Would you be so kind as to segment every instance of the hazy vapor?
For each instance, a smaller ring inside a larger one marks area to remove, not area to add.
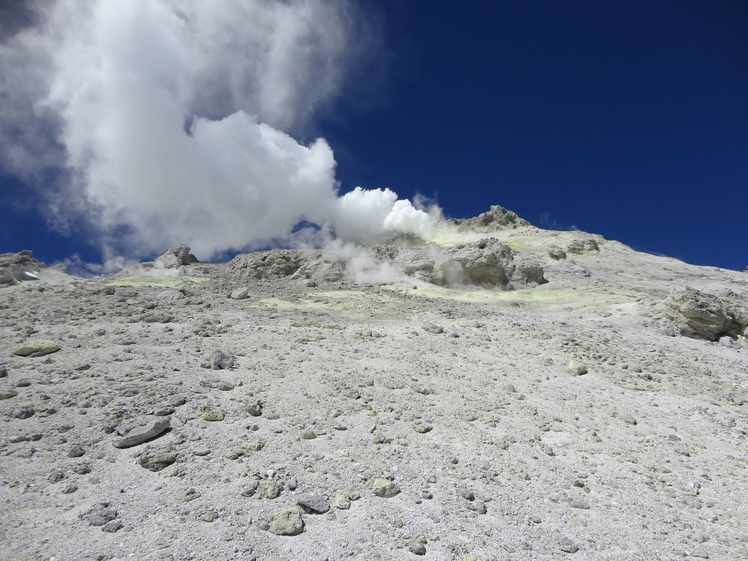
[[[368,46],[360,43],[362,23],[352,4],[344,1],[310,0],[223,0],[217,3],[200,0],[41,0],[32,4],[35,23],[4,39],[0,49],[0,152],[4,169],[19,176],[44,196],[50,218],[61,228],[83,221],[93,229],[106,255],[144,256],[174,243],[187,243],[200,258],[271,243],[300,243],[291,233],[301,220],[329,228],[343,239],[368,243],[391,231],[428,235],[436,219],[388,190],[355,190],[339,198],[333,151],[323,138],[306,145],[294,140],[341,93],[347,72]]]

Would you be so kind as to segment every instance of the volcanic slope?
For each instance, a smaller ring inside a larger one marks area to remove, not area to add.
[[[117,275],[83,280],[29,261],[30,255],[2,256],[16,267],[0,294],[0,559],[232,559],[333,560],[350,559],[517,560],[573,558],[603,560],[748,558],[747,452],[748,348],[746,341],[748,274],[644,254],[593,234],[539,230],[518,219],[493,225],[485,220],[453,224],[436,244],[355,249],[369,260],[368,269],[321,251],[282,250],[241,256],[228,264],[181,262],[168,269],[147,265]]]

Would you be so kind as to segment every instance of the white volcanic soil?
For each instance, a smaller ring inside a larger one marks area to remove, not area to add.
[[[668,290],[689,286],[715,296],[746,302],[748,275],[644,254],[595,236],[599,250],[554,261],[547,253],[548,244],[565,245],[583,234],[522,227],[495,234],[543,266],[548,284],[512,292],[466,286],[452,289],[421,283],[359,284],[349,281],[313,284],[303,279],[241,279],[222,264],[192,263],[171,277],[121,275],[82,280],[45,268],[39,279],[0,289],[0,486],[0,559],[124,559],[369,560],[382,559],[483,560],[748,558],[747,454],[748,350],[743,337],[724,337],[714,342],[680,336],[665,312]],[[131,421],[141,417],[170,420],[170,428],[158,437],[129,448],[115,448]],[[304,528],[297,536],[272,533],[270,519],[288,506]],[[56,353],[25,357],[11,354],[18,344],[30,339],[52,340],[61,347]],[[141,466],[141,460],[155,452],[175,461],[157,472]],[[580,376],[566,368],[571,361],[588,369]],[[249,297],[237,300],[228,296],[245,286]]]

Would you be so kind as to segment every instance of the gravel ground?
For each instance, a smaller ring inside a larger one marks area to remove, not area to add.
[[[748,345],[736,334],[711,341],[684,337],[668,312],[668,292],[689,287],[739,306],[748,296],[748,274],[688,265],[676,260],[643,254],[596,236],[597,249],[552,259],[547,246],[577,247],[581,233],[522,228],[498,235],[524,257],[542,263],[548,283],[530,289],[503,291],[472,287],[443,288],[425,283],[313,283],[300,278],[240,279],[227,265],[195,263],[170,276],[128,273],[84,280],[46,269],[38,279],[0,290],[0,559],[285,560],[400,559],[477,560],[748,558],[747,455]],[[31,346],[30,357],[13,354],[23,342]]]

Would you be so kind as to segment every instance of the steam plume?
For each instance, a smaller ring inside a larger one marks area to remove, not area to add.
[[[250,248],[281,240],[289,244],[294,226],[304,220],[331,228],[341,238],[366,243],[395,231],[427,236],[436,219],[388,190],[355,190],[339,198],[333,151],[323,138],[303,145],[290,136],[307,130],[315,115],[333,102],[344,86],[345,73],[369,45],[357,43],[363,25],[352,5],[344,1],[308,0],[223,0],[217,3],[200,0],[39,0],[30,4],[35,13],[34,24],[6,38],[0,48],[0,149],[3,168],[23,178],[44,196],[51,219],[60,229],[83,220],[92,228],[106,254],[143,256],[175,243],[187,243],[201,259],[229,250]]]

